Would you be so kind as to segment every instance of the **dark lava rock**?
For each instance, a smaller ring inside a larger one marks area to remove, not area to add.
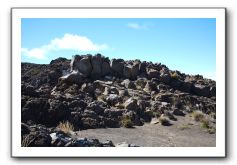
[[[21,120],[23,123],[21,126],[22,137],[28,136],[28,140],[31,146],[99,146],[111,146],[111,143],[104,144],[95,140],[70,139],[67,135],[62,135],[58,132],[51,132],[57,134],[51,137],[46,129],[38,128],[39,123],[47,126],[45,127],[54,127],[63,121],[68,121],[73,125],[75,130],[92,128],[111,127],[120,127],[122,118],[127,117],[131,121],[133,125],[141,125],[145,122],[149,122],[154,116],[159,116],[164,114],[175,115],[181,115],[185,114],[193,109],[198,109],[205,113],[215,113],[216,109],[216,83],[199,75],[194,76],[170,70],[167,66],[157,63],[135,60],[125,61],[122,59],[109,59],[97,53],[95,56],[89,55],[74,55],[71,61],[64,58],[59,58],[54,60],[49,64],[41,64],[21,63]]]
[[[48,120],[45,119],[48,117],[48,110],[50,106],[47,100],[48,99],[38,98],[32,98],[28,100],[23,108],[22,107],[21,114],[21,118],[22,122],[27,122],[28,120],[32,120],[38,123],[44,123]]]

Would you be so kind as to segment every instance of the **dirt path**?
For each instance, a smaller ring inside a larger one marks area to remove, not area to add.
[[[169,126],[163,126],[159,124],[148,124],[148,123],[143,126],[137,126],[134,128],[117,128],[95,129],[90,129],[77,132],[79,137],[96,138],[102,141],[108,140],[112,140],[115,144],[123,142],[135,144],[140,146],[149,147],[215,147],[216,143],[216,134],[209,134],[205,129],[200,127],[200,123],[193,121],[189,115],[184,116],[186,117],[177,117],[178,121],[172,121],[173,125]]]

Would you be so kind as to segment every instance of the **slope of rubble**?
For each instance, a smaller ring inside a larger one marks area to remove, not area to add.
[[[215,125],[216,97],[216,85],[215,81],[203,78],[201,75],[189,75],[175,71],[169,70],[168,66],[158,63],[153,63],[139,60],[125,61],[122,59],[112,59],[106,58],[100,54],[93,55],[76,55],[70,60],[63,58],[54,59],[50,64],[43,64],[21,63],[21,90],[22,94],[21,101],[22,140],[25,146],[114,146],[113,142],[100,142],[96,139],[78,139],[72,135],[72,133],[65,135],[58,127],[59,123],[67,121],[72,125],[75,131],[88,129],[105,128],[112,128],[141,126],[156,119],[161,123],[163,122],[162,118],[166,118],[169,120],[177,120],[176,116],[183,116],[196,111],[201,112],[206,116],[212,117]],[[136,146],[134,143],[130,146]]]

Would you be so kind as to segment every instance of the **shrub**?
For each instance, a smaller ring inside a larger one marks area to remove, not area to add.
[[[174,79],[178,80],[180,77],[177,72],[173,72],[172,74],[171,72],[171,78]]]
[[[167,117],[163,116],[162,115],[159,119],[159,121],[161,124],[162,125],[166,126],[170,125],[170,121]]]
[[[204,115],[203,112],[199,111],[193,111],[192,114],[193,119],[196,121],[202,121],[204,119]]]
[[[128,128],[133,128],[133,123],[130,117],[128,116],[123,116],[121,120],[121,123],[123,127]]]
[[[201,127],[207,129],[209,128],[209,124],[210,124],[208,119],[204,118],[205,119],[202,119],[201,123]]]
[[[64,122],[60,122],[58,126],[59,129],[63,132],[67,134],[73,132],[74,131],[74,127],[71,123],[67,121],[62,121]]]

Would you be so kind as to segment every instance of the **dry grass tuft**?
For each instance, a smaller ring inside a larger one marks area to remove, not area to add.
[[[73,132],[74,131],[74,127],[71,123],[67,121],[62,121],[64,122],[60,122],[58,126],[59,129],[63,132],[67,134]]]
[[[209,128],[208,131],[209,134],[215,134],[216,130],[216,129],[212,127],[213,128]]]
[[[25,135],[27,136],[23,136],[21,142],[21,147],[29,147],[29,146],[31,142],[29,138],[29,136]]]
[[[192,114],[193,119],[196,121],[202,121],[203,120],[205,116],[203,112],[199,111],[193,111]]]
[[[163,116],[162,115],[159,119],[159,123],[160,121],[161,125],[168,126],[170,125],[170,121],[167,117]]]
[[[182,125],[177,127],[181,130],[191,129],[192,128],[188,125]]]
[[[126,128],[133,128],[133,123],[130,117],[128,116],[123,116],[121,120],[121,125]]]

